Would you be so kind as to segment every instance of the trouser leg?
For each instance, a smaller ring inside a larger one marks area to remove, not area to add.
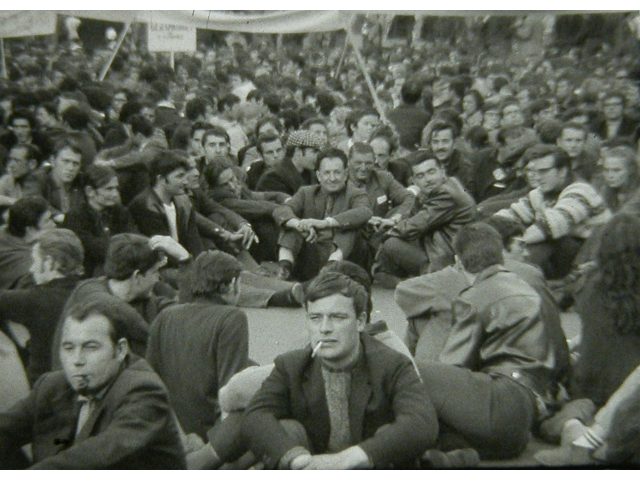
[[[421,376],[428,390],[443,428],[461,437],[470,445],[478,451],[483,458],[492,458],[503,459],[516,457],[525,449],[529,439],[535,413],[535,406],[533,398],[529,391],[512,380],[501,376],[495,377],[456,366],[441,364],[418,363]]]
[[[395,237],[386,240],[383,244],[378,255],[378,259],[379,271],[395,275],[404,278],[411,276],[416,276],[420,274],[428,264],[429,260],[423,248],[416,242],[410,242]]]
[[[560,279],[567,275],[571,270],[575,259],[584,241],[570,236],[565,236],[563,238],[532,244],[527,247],[529,253],[528,260],[542,269],[547,279]]]

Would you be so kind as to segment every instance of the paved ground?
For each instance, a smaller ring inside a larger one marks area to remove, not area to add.
[[[270,363],[277,355],[290,350],[303,347],[307,339],[304,321],[304,309],[282,308],[270,308],[268,309],[246,309],[249,320],[250,356],[260,364]],[[402,338],[406,325],[406,321],[401,311],[393,301],[393,291],[375,287],[373,293],[373,308],[372,321],[384,319],[390,328]],[[539,450],[550,447],[537,440],[532,440],[527,449],[518,459],[500,462],[483,462],[482,467],[531,467],[536,465],[533,455]],[[565,313],[562,317],[563,327],[568,338],[574,337],[579,331],[579,322],[575,313]]]

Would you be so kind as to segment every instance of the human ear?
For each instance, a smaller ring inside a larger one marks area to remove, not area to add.
[[[363,332],[366,325],[367,315],[367,313],[363,311],[358,315],[357,320],[357,324],[358,332]]]
[[[116,344],[116,358],[120,361],[124,361],[125,358],[129,351],[129,347],[127,339],[123,338],[120,338]]]

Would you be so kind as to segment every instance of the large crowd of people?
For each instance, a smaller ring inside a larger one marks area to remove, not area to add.
[[[400,48],[365,45],[363,62],[330,41],[275,48],[258,34],[239,43],[201,46],[196,53],[177,56],[173,70],[165,58],[128,43],[118,52],[104,81],[97,78],[111,48],[86,50],[76,43],[52,45],[34,38],[15,43],[7,60],[8,79],[0,80],[0,457],[0,467],[56,469],[264,468],[305,469],[475,467],[484,460],[508,460],[522,455],[533,436],[556,446],[536,453],[537,463],[547,466],[640,464],[640,83],[640,41],[632,39],[616,52],[607,45],[546,45],[522,59],[523,38],[511,56],[496,48],[477,56],[470,47],[436,40]],[[295,308],[308,332],[308,344],[260,367],[250,359],[247,308]],[[407,318],[404,339],[372,316],[372,291],[393,288],[395,302]],[[580,315],[581,334],[568,340],[560,320],[567,309]]]

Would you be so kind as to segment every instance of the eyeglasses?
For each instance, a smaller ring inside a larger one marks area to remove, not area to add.
[[[549,173],[552,170],[556,169],[555,166],[551,166],[553,167],[543,168],[537,168],[539,169],[529,167],[525,168],[526,173],[532,175],[542,176]]]

